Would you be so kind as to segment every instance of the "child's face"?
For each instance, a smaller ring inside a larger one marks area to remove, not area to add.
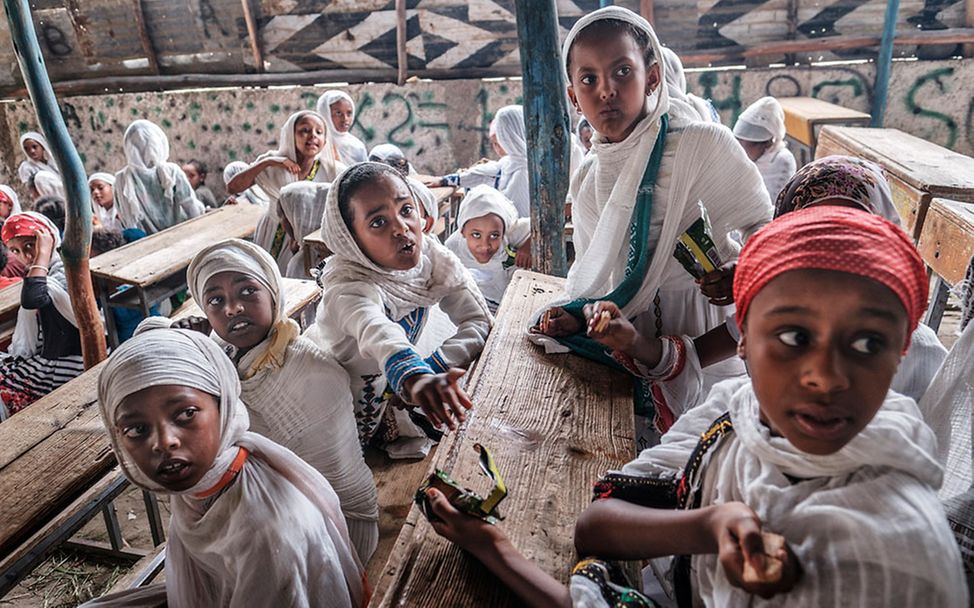
[[[22,264],[26,267],[32,264],[35,258],[36,253],[35,249],[36,245],[36,237],[13,237],[6,243],[9,253]]]
[[[178,385],[161,385],[145,388],[126,397],[117,410],[115,423],[120,435],[119,441],[136,465],[149,479],[170,491],[181,492],[193,487],[211,467],[218,453],[220,442],[220,415],[217,397],[196,389]]]
[[[772,141],[761,142],[745,141],[747,140],[738,139],[738,141],[746,153],[748,157],[752,162],[756,162],[765,152],[771,145]]]
[[[12,203],[5,199],[0,199],[0,216],[4,219],[8,218],[13,210]]]
[[[360,248],[377,265],[394,270],[409,270],[420,262],[423,222],[407,186],[403,180],[388,174],[382,174],[379,178],[360,187],[350,200],[353,217],[352,233]]]
[[[347,100],[341,99],[331,104],[330,109],[332,122],[335,128],[340,132],[344,133],[349,131],[352,127],[354,116],[353,106]]]
[[[311,158],[317,155],[321,150],[324,144],[325,130],[325,126],[321,120],[311,115],[307,115],[296,122],[294,130],[295,138],[295,149],[298,155],[303,158]]]
[[[468,249],[477,261],[482,264],[489,262],[499,249],[502,243],[504,232],[504,225],[502,219],[495,214],[491,213],[486,215],[471,219],[464,224],[461,232],[466,241]]]
[[[90,185],[90,193],[93,201],[102,208],[107,209],[111,209],[113,205],[113,189],[110,184],[101,180],[93,180]],[[184,172],[191,165],[186,165],[183,168]],[[190,178],[191,185],[194,181]],[[194,189],[197,186],[193,184]],[[186,177],[189,177],[188,172]]]
[[[195,190],[203,183],[203,178],[194,165],[189,163],[183,165],[181,167],[191,186]]]
[[[489,134],[489,142],[493,151],[500,158],[506,157],[506,152],[499,142],[497,138],[496,134]]]
[[[581,38],[572,46],[569,95],[573,102],[578,104],[591,125],[610,142],[621,142],[631,133],[635,126],[646,114],[646,97],[652,93],[660,83],[658,63],[647,69],[643,57],[643,51],[629,34],[603,39]]]
[[[872,419],[884,401],[892,379],[898,367],[907,336],[908,323],[905,308],[893,292],[879,282],[842,272],[817,270],[796,270],[784,273],[770,281],[754,298],[749,309],[739,351],[748,364],[754,390],[760,404],[762,421],[776,434],[784,437],[798,449],[809,454],[826,455],[838,451],[858,434]]]
[[[41,144],[37,141],[32,139],[25,139],[23,146],[25,152],[29,158],[35,161],[41,162],[45,160],[45,150]]]
[[[591,150],[591,141],[593,134],[592,128],[585,127],[580,132],[580,139],[586,151]]]
[[[203,309],[213,329],[221,339],[242,350],[249,350],[265,339],[274,322],[274,306],[271,294],[260,282],[243,273],[229,271],[216,274],[205,283],[203,294]]]

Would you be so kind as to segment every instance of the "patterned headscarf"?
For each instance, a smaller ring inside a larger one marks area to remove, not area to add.
[[[900,218],[892,200],[891,192],[882,168],[872,162],[847,156],[834,155],[819,159],[803,167],[795,174],[778,195],[775,206],[775,218],[790,212],[809,207],[827,199],[840,199],[848,201],[899,226]]]
[[[910,346],[909,337],[916,328],[927,306],[928,278],[924,263],[911,240],[898,226],[878,216],[857,209],[835,206],[820,206],[791,213],[775,220],[760,230],[747,242],[739,258],[734,277],[734,298],[737,308],[737,324],[742,330],[751,301],[771,280],[788,271],[806,269],[832,270],[869,278],[889,288],[901,300],[910,323],[906,347]]]

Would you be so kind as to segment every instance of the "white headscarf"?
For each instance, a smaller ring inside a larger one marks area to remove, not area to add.
[[[20,146],[26,156],[26,149],[24,149],[24,143],[29,139],[36,141],[44,148],[46,156],[46,161],[42,162],[33,160],[28,156],[20,165],[18,169],[18,176],[24,184],[29,183],[31,177],[39,171],[48,171],[58,175],[62,174],[51,152],[50,147],[46,139],[41,133],[35,132],[27,132],[20,136]]]
[[[331,105],[340,100],[345,100],[351,105],[354,119],[355,103],[349,94],[340,90],[329,90],[319,97],[316,106],[317,112],[324,117],[325,122],[328,132],[329,144],[328,148],[329,154],[333,159],[348,165],[368,160],[368,154],[364,143],[349,132],[340,132],[334,124],[331,115]]]
[[[285,158],[297,163],[298,161],[295,140],[295,128],[298,122],[303,118],[310,115],[322,120],[323,124],[328,125],[327,120],[317,112],[307,110],[296,112],[289,116],[280,131],[278,148],[258,156],[258,162],[267,158]],[[302,180],[282,167],[271,167],[261,172],[255,179],[256,184],[265,192],[272,202],[271,209],[277,219],[276,201],[280,198],[282,188],[287,185]],[[326,129],[325,140],[322,149],[318,154],[319,168],[313,181],[318,182],[330,182],[334,180],[338,170],[344,166],[337,163],[333,157],[327,153],[331,135]]]
[[[785,144],[786,127],[784,121],[784,112],[780,104],[774,97],[767,96],[758,100],[746,108],[737,121],[733,130],[736,137],[745,141],[756,142],[772,141],[772,150],[781,149]]]
[[[12,208],[8,217],[23,211],[17,194],[9,185],[0,185],[0,190],[11,200]]]
[[[265,251],[255,244],[237,239],[229,239],[203,249],[194,258],[187,269],[187,282],[193,299],[200,307],[205,309],[205,299],[204,294],[206,283],[215,275],[222,272],[234,272],[243,274],[257,280],[270,292],[274,305],[274,322],[266,338],[244,356],[251,362],[246,369],[241,369],[242,378],[247,379],[265,367],[281,368],[285,361],[285,352],[289,343],[301,332],[296,322],[287,316],[283,296],[282,278],[275,260]]]
[[[103,208],[92,200],[92,209],[100,225],[113,229],[117,228],[121,230],[122,226],[118,218],[118,214],[114,204],[108,209]],[[116,179],[114,175],[102,172],[97,172],[89,176],[87,182],[90,188],[93,181],[101,181],[106,183],[114,188]]]
[[[172,514],[166,569],[167,600],[170,606],[224,605],[246,585],[248,598],[235,597],[233,604],[276,605],[286,589],[290,605],[310,605],[331,597],[330,606],[362,606],[364,572],[351,546],[337,496],[325,479],[290,451],[257,434],[248,432],[249,416],[239,398],[240,388],[237,370],[215,342],[198,332],[168,328],[169,319],[151,318],[140,324],[135,336],[116,349],[99,376],[99,408],[116,457],[127,478],[146,490],[171,493],[151,480],[139,469],[121,441],[115,415],[126,397],[144,388],[162,385],[188,386],[219,398],[220,446],[215,462],[194,487],[175,495],[171,501]],[[217,485],[242,447],[252,452],[232,486],[201,515],[204,506],[193,496]],[[267,541],[251,543],[247,540],[270,532],[300,563],[281,563],[280,557],[267,552]],[[240,573],[265,576],[257,581],[219,580]],[[294,525],[265,530],[266,526],[292,520]],[[220,552],[219,547],[235,550],[230,561]],[[335,585],[344,579],[347,596]],[[245,554],[248,546],[257,547],[258,553]],[[292,510],[291,518],[280,514]]]
[[[668,47],[661,47],[662,56],[666,77],[665,82],[668,89],[671,107],[670,112],[678,112],[686,115],[688,119],[706,122],[716,122],[710,105],[703,99],[688,93],[687,88],[687,82],[682,62],[677,54]]]
[[[168,161],[170,148],[167,136],[159,126],[147,120],[140,119],[133,122],[127,128],[123,137],[123,147],[128,165],[116,174],[117,185],[114,189],[117,213],[125,227],[138,227],[150,234],[157,232],[204,213],[204,206],[197,198],[181,168],[177,165]]]
[[[73,310],[68,292],[67,279],[57,250],[61,244],[60,232],[50,219],[39,213],[28,211],[16,215],[29,216],[32,220],[43,224],[54,240],[47,278],[47,286],[49,295],[58,313],[74,326],[79,327]],[[39,338],[39,311],[20,307],[17,314],[17,319],[13,335],[7,352],[12,355],[27,358],[39,353],[41,345]],[[7,218],[8,222],[17,220],[14,213]]]
[[[65,200],[66,198],[64,186],[59,174],[46,170],[42,170],[35,173],[33,177],[33,181],[34,187],[41,197],[52,196]]]
[[[526,139],[523,107],[518,104],[501,108],[496,114],[493,122],[498,142],[507,154],[500,160],[501,172],[498,188],[514,205],[520,217],[530,217],[530,205],[529,176],[526,149]]]
[[[457,218],[457,232],[461,231],[466,223],[472,219],[481,217],[490,214],[495,214],[502,220],[506,235],[518,218],[517,212],[510,200],[497,190],[486,185],[478,185],[467,192],[462,201]]]
[[[407,176],[406,181],[414,197],[423,207],[427,215],[432,218],[435,223],[439,216],[437,200],[432,191],[424,184],[417,180]]]
[[[236,195],[238,199],[243,198],[247,203],[258,205],[267,205],[268,201],[259,186],[254,186]],[[227,164],[223,171],[223,175],[224,185],[229,184],[232,178],[250,166],[245,161],[234,161]]]
[[[422,234],[420,263],[410,270],[391,270],[377,265],[362,251],[341,216],[338,200],[342,182],[355,167],[351,167],[340,174],[329,191],[322,220],[322,235],[326,245],[333,254],[320,275],[319,282],[326,291],[332,285],[354,282],[364,282],[377,288],[392,319],[397,321],[417,308],[432,306],[454,291],[467,287],[474,293],[480,295],[469,274],[457,258],[434,238]],[[389,171],[381,174],[403,179],[386,165],[379,165]],[[481,295],[479,301],[486,315],[490,315]]]
[[[405,155],[399,147],[390,143],[375,145],[369,153],[368,160],[373,161],[389,163],[390,159],[406,161],[408,173],[411,176],[417,173],[412,164],[407,161]]]

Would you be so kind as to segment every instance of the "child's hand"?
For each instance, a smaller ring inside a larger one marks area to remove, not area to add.
[[[39,261],[42,262],[49,261],[54,249],[54,238],[52,234],[46,230],[34,229],[35,243],[35,263]]]
[[[587,335],[602,344],[612,349],[632,356],[633,347],[639,335],[634,326],[622,315],[621,311],[615,303],[608,301],[599,301],[585,306],[583,310],[586,320],[586,327]]]
[[[481,559],[484,554],[495,548],[498,541],[503,539],[504,535],[496,526],[489,524],[485,521],[461,512],[452,505],[443,493],[431,487],[426,493],[433,513],[441,521],[430,521],[436,533]]]
[[[289,242],[289,248],[292,253],[293,254],[297,254],[300,248],[300,244],[297,240],[291,239]]]
[[[515,257],[515,265],[519,268],[530,269],[532,261],[531,243],[531,239],[529,238],[521,244],[517,249]]]
[[[301,172],[301,167],[296,163],[288,158],[284,157],[277,157],[278,165],[285,169],[292,174],[296,176],[300,176]]]
[[[411,403],[418,405],[435,426],[445,424],[451,430],[456,430],[458,422],[462,423],[465,419],[465,411],[471,409],[473,405],[467,394],[456,382],[467,372],[461,369],[454,368],[445,373],[435,374],[419,374],[406,379],[405,388]]]
[[[210,334],[212,329],[208,319],[204,317],[194,316],[189,316],[172,323],[171,327],[174,328],[200,332],[206,335]]]
[[[699,286],[702,293],[709,299],[710,303],[716,306],[725,306],[733,303],[733,286],[734,274],[736,267],[736,262],[732,262],[724,265],[720,268],[705,275],[696,281]]]
[[[731,502],[717,506],[712,521],[712,532],[718,545],[719,560],[730,583],[735,586],[766,599],[789,592],[801,578],[802,571],[796,557],[787,544],[774,555],[765,555],[765,546],[762,536],[760,519],[753,511],[743,503]],[[772,558],[782,562],[781,574],[774,579],[757,582],[746,582],[744,573],[746,560],[757,573],[766,573],[766,562]]]
[[[430,177],[423,180],[423,183],[426,187],[431,188],[442,187],[442,177]]]
[[[236,196],[232,195],[229,195],[224,203],[224,206],[231,205],[237,205],[238,203]]]
[[[568,313],[561,307],[553,307],[543,313],[537,325],[529,329],[529,331],[553,337],[557,337],[571,335],[579,332],[582,328],[582,324],[572,315]]]

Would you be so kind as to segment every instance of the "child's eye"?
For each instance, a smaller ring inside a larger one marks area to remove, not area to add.
[[[178,412],[176,418],[177,422],[187,422],[193,419],[198,412],[198,408],[194,407],[188,407]]]
[[[473,231],[472,230],[471,235],[474,239],[480,239],[481,237],[481,233],[478,231]]]
[[[249,296],[257,292],[257,288],[252,286],[249,286],[242,288],[240,293],[244,296]]]
[[[218,306],[222,304],[223,300],[222,296],[213,296],[206,301],[207,306]]]
[[[589,86],[595,84],[595,77],[589,74],[585,74],[579,78],[579,82],[585,85]]]
[[[147,426],[142,424],[138,424],[122,428],[122,432],[125,437],[132,439],[136,439],[143,436],[147,434]]]
[[[401,212],[402,215],[407,217],[412,215],[414,211],[413,205],[407,204],[402,207]]]
[[[491,233],[490,238],[493,240],[497,240],[501,238],[501,236],[499,233],[493,232],[495,233]]]
[[[631,67],[627,66],[622,66],[616,71],[617,75],[624,77],[629,75],[632,71]]]
[[[778,333],[778,339],[784,344],[791,347],[800,347],[807,346],[810,340],[808,334],[799,330],[788,330]]]
[[[881,338],[874,336],[867,336],[855,340],[851,345],[852,349],[861,354],[868,354],[870,355],[879,353],[885,345],[885,343]]]
[[[377,217],[370,222],[369,226],[373,228],[380,228],[385,225],[385,219],[381,217]]]

